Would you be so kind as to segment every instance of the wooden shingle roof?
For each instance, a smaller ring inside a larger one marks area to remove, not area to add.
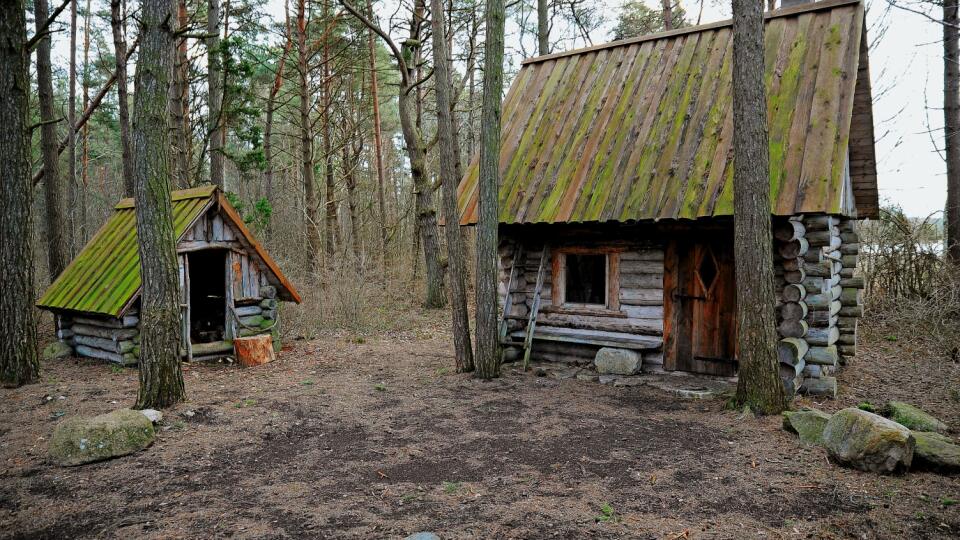
[[[115,316],[121,315],[139,295],[141,287],[140,261],[133,199],[123,199],[116,205],[114,213],[37,301],[37,306],[45,309]],[[198,219],[214,207],[218,207],[242,234],[247,242],[264,262],[279,284],[278,293],[281,298],[300,302],[299,294],[266,251],[255,239],[236,211],[218,188],[208,185],[171,193],[174,233],[179,241]]]
[[[499,219],[501,223],[539,223],[629,221],[733,215],[733,176],[731,79],[732,33],[730,20],[531,59],[524,63],[504,101],[500,161]],[[864,23],[864,8],[860,0],[831,0],[767,13],[765,37],[765,76],[768,92],[768,118],[771,164],[771,212],[776,215],[823,212],[873,217],[878,212],[871,101]],[[476,156],[457,190],[462,225],[476,223],[478,163]],[[852,188],[855,210],[843,203]]]

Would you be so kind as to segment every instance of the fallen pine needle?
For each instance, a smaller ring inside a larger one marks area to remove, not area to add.
[[[389,479],[390,477],[390,476],[379,470],[376,470],[377,474],[383,478]]]

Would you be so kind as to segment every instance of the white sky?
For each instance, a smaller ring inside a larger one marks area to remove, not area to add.
[[[881,201],[900,204],[910,216],[925,216],[942,210],[945,202],[945,166],[935,149],[928,130],[934,128],[934,139],[942,139],[942,84],[941,27],[922,16],[888,7],[887,0],[868,0],[868,32],[871,43],[870,59],[874,98],[874,113],[879,186]],[[607,42],[623,0],[595,0],[602,5],[606,24],[591,36],[594,43]],[[730,18],[729,2],[721,0],[705,0],[701,22],[705,23]],[[64,32],[55,38],[56,62],[65,66],[68,46]],[[398,0],[383,0],[374,3],[381,20],[395,11]],[[284,0],[267,0],[267,14],[282,22]],[[506,47],[518,50],[517,25],[509,25]],[[680,0],[694,22],[701,5],[691,0]],[[874,42],[878,27],[889,25],[879,44]],[[646,0],[649,5],[660,5],[657,0]],[[520,58],[514,58],[512,64],[515,70]]]

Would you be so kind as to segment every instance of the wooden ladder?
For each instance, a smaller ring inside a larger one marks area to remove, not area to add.
[[[533,265],[527,266],[525,260],[525,250],[521,244],[515,251],[509,276],[503,312],[500,320],[499,335],[500,343],[505,346],[518,346],[523,348],[523,366],[524,370],[528,369],[534,334],[541,301],[541,297],[547,266],[550,260],[550,250],[548,245],[544,246],[537,269],[537,276],[530,313],[526,316],[510,315],[513,304],[513,295],[526,292],[515,288],[517,284],[519,271],[526,267],[532,269]],[[523,342],[515,341],[510,337],[509,324],[510,320],[527,320]]]

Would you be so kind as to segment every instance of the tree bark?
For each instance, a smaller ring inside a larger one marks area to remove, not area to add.
[[[325,199],[325,250],[327,265],[332,267],[334,259],[335,247],[335,233],[337,225],[337,213],[334,178],[334,160],[331,136],[332,124],[330,118],[332,105],[331,90],[330,49],[329,41],[330,31],[330,0],[323,0],[323,9],[322,16],[326,27],[323,33],[322,54],[322,111],[322,141],[324,156]]]
[[[960,22],[957,0],[945,0],[943,4],[944,94],[944,112],[945,146],[947,177],[946,232],[947,256],[956,269],[960,270],[960,143],[957,139],[960,134],[960,44],[960,33],[957,26]]]
[[[501,104],[503,85],[504,21],[504,0],[488,0],[485,13],[486,23],[486,41],[484,47],[484,69],[481,120],[478,205],[476,283],[477,352],[475,360],[476,376],[487,379],[499,376],[500,348],[497,325],[497,298],[498,188],[500,181],[499,161],[500,145]]]
[[[734,172],[734,243],[737,284],[737,301],[739,372],[737,400],[762,414],[778,414],[786,407],[784,388],[779,376],[777,345],[770,208],[769,155],[766,120],[767,116],[764,79],[763,0],[733,0],[733,78]]]
[[[70,248],[65,221],[68,214],[64,198],[62,180],[60,173],[56,116],[52,78],[51,51],[51,38],[45,35],[39,42],[37,48],[37,77],[40,119],[43,124],[41,128],[41,149],[43,166],[46,172],[44,185],[47,244],[47,254],[50,282],[54,281],[69,263],[70,257]],[[48,0],[34,0],[35,19],[37,28],[45,26],[49,11]]]
[[[269,202],[273,203],[273,187],[274,179],[273,150],[272,141],[273,119],[276,106],[276,99],[283,84],[283,72],[286,61],[292,47],[292,37],[289,18],[289,11],[285,3],[285,42],[284,49],[278,62],[275,77],[268,97],[264,135],[265,181],[265,197]]]
[[[71,227],[70,236],[72,253],[75,254],[79,251],[81,242],[81,225],[78,218],[79,188],[77,181],[76,166],[76,134],[77,130],[76,113],[76,59],[77,37],[77,4],[78,0],[71,0],[71,9],[70,42],[68,78],[68,123],[69,127],[68,134],[68,180],[71,216]]]
[[[133,122],[135,205],[142,285],[140,323],[139,392],[135,408],[163,408],[184,400],[185,394],[179,355],[180,335],[179,284],[170,192],[169,127],[169,94],[174,63],[174,40],[172,4],[169,0],[142,0],[140,18],[141,50],[136,71]]]
[[[538,23],[537,27],[538,47],[538,51],[539,55],[545,55],[549,54],[549,27],[548,0],[537,0],[537,7]]]
[[[0,252],[0,271],[3,278],[3,292],[0,296],[0,318],[3,322],[3,330],[0,334],[0,386],[17,387],[38,380],[40,371],[37,347],[36,323],[34,313],[34,258],[30,239],[33,231],[32,214],[31,144],[28,107],[31,88],[28,71],[29,54],[26,50],[26,32],[25,7],[23,0],[0,3],[0,70],[0,123],[4,128],[0,133],[0,177],[2,181],[0,192]]]
[[[456,368],[458,372],[468,372],[473,370],[473,360],[467,304],[466,275],[466,266],[463,237],[460,230],[456,199],[458,159],[454,148],[460,143],[456,140],[451,112],[451,76],[449,70],[449,55],[445,33],[444,11],[441,0],[431,0],[434,72],[438,132],[439,164],[448,258],[448,269]]]
[[[672,23],[673,19],[672,8],[672,0],[662,0],[661,4],[662,6],[662,17],[664,30],[671,30],[673,26]]]
[[[118,108],[124,193],[124,197],[132,197],[134,190],[132,149],[131,151],[129,108],[126,67],[127,63],[127,55],[123,17],[121,11],[121,0],[111,0],[111,24],[115,53]]]
[[[170,105],[171,117],[170,128],[172,135],[173,169],[174,185],[179,189],[184,189],[190,186],[189,171],[190,165],[189,149],[191,142],[188,108],[189,98],[189,64],[186,37],[177,37],[176,54],[170,97]],[[182,30],[186,28],[188,21],[185,0],[172,0],[175,2],[177,27]]]
[[[298,73],[299,80],[300,152],[301,167],[305,198],[306,233],[308,242],[308,259],[312,270],[316,270],[318,266],[318,260],[322,249],[319,230],[318,207],[313,164],[313,140],[310,121],[309,86],[309,53],[306,40],[307,28],[305,8],[306,0],[298,0],[297,7]]]
[[[381,263],[385,268],[388,236],[387,229],[387,218],[384,189],[385,183],[385,174],[383,160],[382,130],[378,88],[377,53],[374,42],[374,35],[373,30],[368,28],[367,41],[371,74],[370,91],[373,114],[374,148],[377,179],[377,199],[380,222]],[[367,9],[368,15],[372,21],[374,14],[371,0],[367,0]]]
[[[79,220],[80,224],[78,246],[78,250],[85,245],[88,237],[87,230],[87,193],[89,185],[89,124],[85,122],[81,130],[81,167],[78,202],[77,206],[80,213]],[[89,66],[91,0],[87,0],[84,16],[83,72],[81,84],[82,98],[82,110],[86,110],[89,105]]]
[[[207,29],[206,45],[208,56],[208,119],[210,166],[210,182],[225,189],[224,178],[223,127],[222,109],[223,89],[222,55],[220,49],[220,36],[219,32],[220,18],[220,0],[208,0]]]

